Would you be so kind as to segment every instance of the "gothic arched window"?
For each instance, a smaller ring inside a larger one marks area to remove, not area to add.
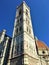
[[[28,26],[27,28],[27,33],[28,31]]]
[[[21,33],[22,29],[22,26],[20,26],[19,30]]]
[[[18,33],[18,27],[16,30],[16,33]]]
[[[29,29],[29,34],[31,34],[31,29]]]
[[[20,8],[19,12],[19,16],[20,16],[22,12],[21,13],[22,10]]]
[[[20,22],[22,22],[22,16],[20,19]]]
[[[19,18],[17,21],[17,24],[19,24]]]
[[[28,17],[28,10],[26,8],[26,14]]]

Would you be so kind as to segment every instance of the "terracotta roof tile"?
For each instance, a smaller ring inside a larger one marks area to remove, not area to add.
[[[38,48],[44,49],[48,49],[48,47],[49,46],[45,45],[45,43],[41,42],[43,41],[37,40],[36,43]]]

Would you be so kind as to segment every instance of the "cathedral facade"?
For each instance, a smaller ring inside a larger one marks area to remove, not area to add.
[[[23,1],[22,4],[20,4],[17,8],[17,12],[16,13],[14,27],[13,34],[12,38],[9,37],[11,42],[6,43],[10,46],[5,49],[8,49],[9,48],[8,52],[7,53],[8,53],[7,56],[6,61],[2,61],[2,60],[0,57],[1,63],[0,64],[2,65],[49,65],[49,48],[46,44],[39,40],[34,36],[34,33],[31,19],[30,10],[30,9],[27,4]],[[0,40],[0,44],[1,44],[2,40]],[[6,62],[7,60],[7,63],[6,64],[3,62]],[[6,57],[6,53],[5,56],[4,59]],[[1,35],[0,37],[1,39]]]

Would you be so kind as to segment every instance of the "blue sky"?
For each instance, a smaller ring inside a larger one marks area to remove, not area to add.
[[[28,5],[30,7],[31,13],[32,23],[34,31],[35,36],[37,36],[39,40],[40,40],[44,41],[49,47],[49,0],[24,0]],[[15,17],[16,9],[17,6],[22,3],[23,0],[0,0],[0,32],[2,29],[6,29],[7,30],[6,34],[9,34],[7,35],[12,36],[13,29],[14,25],[14,21]]]

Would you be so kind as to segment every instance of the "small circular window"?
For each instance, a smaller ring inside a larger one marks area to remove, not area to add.
[[[42,51],[43,54],[45,54],[45,51]]]

